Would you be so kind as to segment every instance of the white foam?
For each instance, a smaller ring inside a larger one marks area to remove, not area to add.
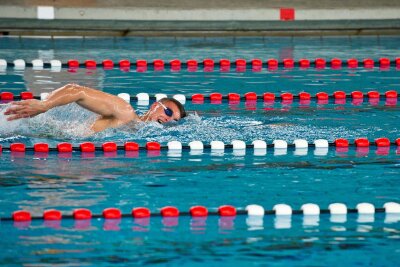
[[[84,109],[76,104],[75,103],[64,106],[55,108],[32,118],[21,119],[12,121],[7,121],[4,112],[8,105],[0,107],[1,110],[0,115],[0,136],[4,137],[19,136],[45,138],[57,138],[80,139],[92,134],[90,127],[94,120],[96,119],[97,115]]]

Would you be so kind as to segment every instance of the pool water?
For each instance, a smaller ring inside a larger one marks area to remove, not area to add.
[[[322,215],[317,225],[304,226],[301,218],[295,215],[291,222],[291,228],[276,229],[273,218],[264,218],[263,227],[249,227],[244,217],[237,217],[229,227],[216,217],[210,217],[200,227],[197,222],[186,217],[180,218],[178,226],[166,226],[159,220],[150,220],[150,224],[144,227],[130,219],[124,219],[112,225],[105,226],[102,221],[92,221],[90,225],[78,226],[71,221],[64,222],[60,225],[45,225],[41,223],[32,223],[28,229],[19,229],[11,224],[2,225],[2,231],[13,233],[2,238],[2,247],[9,247],[8,243],[14,244],[15,250],[4,250],[7,254],[3,259],[3,263],[19,265],[28,262],[33,265],[49,266],[66,265],[70,266],[117,265],[141,266],[146,265],[180,265],[201,266],[205,265],[238,266],[276,266],[299,265],[330,266],[338,264],[339,259],[353,265],[391,266],[399,260],[396,251],[398,240],[398,224],[385,224],[383,216],[376,216],[377,223],[356,223],[357,217],[350,216],[349,221],[344,223],[332,223],[327,215]],[[379,246],[379,250],[373,249]]]
[[[57,209],[68,215],[76,208],[86,208],[99,215],[105,208],[116,207],[128,215],[133,207],[145,206],[155,213],[165,206],[174,206],[186,212],[191,206],[202,205],[214,212],[220,205],[231,205],[243,210],[248,204],[258,204],[270,211],[275,204],[286,203],[296,210],[306,203],[315,203],[325,210],[330,203],[340,202],[354,209],[358,203],[369,202],[379,209],[387,202],[399,202],[399,148],[394,146],[383,152],[372,146],[368,150],[351,147],[347,152],[341,152],[332,147],[322,156],[311,147],[305,153],[289,147],[283,155],[268,147],[266,155],[254,155],[252,148],[239,155],[230,149],[218,154],[206,148],[201,154],[194,154],[187,150],[172,155],[164,150],[157,154],[141,151],[136,154],[126,154],[123,150],[111,156],[99,151],[91,155],[74,152],[68,157],[62,157],[56,152],[41,154],[30,151],[20,154],[3,151],[0,157],[0,218],[8,218],[14,210],[24,209],[39,217],[45,209]],[[271,214],[257,219],[239,214],[233,219],[209,215],[205,221],[181,215],[176,221],[154,216],[146,221],[129,218],[118,220],[93,219],[82,223],[70,219],[54,222],[39,220],[20,224],[5,220],[0,221],[1,241],[0,263],[4,265],[61,266],[158,265],[281,266],[294,265],[329,266],[344,262],[350,266],[391,266],[400,263],[398,244],[400,229],[399,218],[379,213],[367,218],[352,213],[338,221],[323,213],[316,219],[294,214],[283,222]],[[0,115],[0,143],[4,148],[15,142],[21,142],[31,147],[37,142],[45,142],[54,147],[63,140],[76,145],[90,140],[100,147],[103,142],[113,141],[120,145],[127,141],[135,141],[142,145],[149,141],[156,141],[164,145],[174,139],[186,144],[196,139],[208,144],[215,139],[228,144],[235,140],[242,140],[248,144],[259,139],[271,144],[273,140],[282,139],[290,143],[297,139],[305,139],[310,143],[317,139],[326,139],[331,142],[338,138],[353,140],[364,136],[371,141],[379,137],[388,137],[392,142],[399,137],[400,103],[388,104],[383,98],[378,102],[352,103],[349,99],[343,104],[311,102],[304,106],[296,100],[290,104],[257,102],[232,104],[225,100],[220,104],[195,104],[189,101],[184,105],[191,115],[178,123],[170,125],[147,124],[135,129],[125,127],[87,136],[87,130],[95,116],[73,104],[55,109],[31,119],[7,122],[4,115]],[[141,92],[185,95],[189,98],[194,93],[257,93],[308,92],[312,94],[322,91],[331,94],[335,91],[400,91],[399,70],[392,66],[389,70],[356,68],[352,69],[285,69],[237,72],[233,65],[229,72],[221,72],[216,66],[212,72],[204,72],[201,67],[196,71],[156,71],[150,67],[146,72],[129,71],[80,68],[73,72],[63,69],[58,72],[28,68],[22,71],[10,68],[0,73],[0,89],[18,94],[27,90],[39,95],[71,82],[94,87],[113,94],[124,92],[134,95]],[[265,38],[173,38],[62,39],[2,38],[0,42],[0,57],[11,61],[19,57],[28,61],[38,57],[46,61],[58,59],[65,63],[69,58],[102,60],[109,57],[115,61],[125,58],[138,59],[178,59],[230,58],[260,59],[292,57],[296,58],[362,58],[398,57],[399,37],[373,37]],[[132,105],[140,114],[149,109],[133,100]]]

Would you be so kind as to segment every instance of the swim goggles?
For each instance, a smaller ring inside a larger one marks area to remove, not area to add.
[[[163,103],[159,102],[156,103],[160,104],[163,108],[166,116],[167,115],[168,117],[172,117],[173,116],[173,112],[170,108],[166,107]]]

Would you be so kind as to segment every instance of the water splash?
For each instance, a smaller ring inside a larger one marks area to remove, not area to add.
[[[91,134],[90,126],[96,118],[95,114],[80,107],[76,104],[70,104],[65,106],[59,107],[52,109],[47,112],[31,118],[11,121],[7,121],[7,116],[4,115],[4,111],[10,106],[8,105],[1,106],[0,111],[0,142],[6,142],[12,140],[24,138],[33,138],[44,139],[48,138],[63,139],[82,139]]]
[[[353,139],[357,137],[370,136],[375,132],[379,131],[379,127],[349,127],[349,125],[332,124],[332,122],[328,125],[317,122],[304,120],[304,114],[298,114],[289,117],[276,114],[268,116],[262,113],[213,115],[213,116],[206,115],[202,117],[194,113],[178,122],[169,123],[162,125],[155,122],[142,123],[132,122],[119,128],[113,128],[94,134],[90,131],[90,127],[97,115],[74,104],[56,108],[30,119],[24,119],[8,122],[3,113],[6,106],[0,107],[0,142],[4,143],[19,142],[29,143],[40,142],[57,143],[57,141],[69,141],[73,142],[90,141],[99,143],[109,141],[119,142],[134,141],[142,144],[149,141],[155,141],[165,144],[170,141],[177,140],[185,144],[194,140],[198,140],[208,143],[215,140],[231,143],[234,139],[242,140],[248,143],[258,139],[270,142],[276,139],[281,139],[291,142],[296,139],[305,139],[310,142],[321,138],[332,141],[338,138],[346,138]]]

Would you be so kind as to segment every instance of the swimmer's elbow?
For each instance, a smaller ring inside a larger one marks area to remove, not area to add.
[[[69,83],[64,86],[67,88],[75,88],[73,89],[77,88],[81,88],[84,87],[80,85],[75,83]]]
[[[80,93],[84,92],[85,88],[85,87],[74,83],[70,83],[66,85],[65,88],[70,93],[75,95],[79,94],[81,98],[81,96],[84,95]]]
[[[68,83],[62,87],[52,92],[49,97],[54,96],[52,95],[59,97],[57,96],[68,97],[74,96],[75,99],[73,100],[79,100],[82,96],[83,95],[82,92],[84,91],[84,87],[77,84],[72,83]]]

